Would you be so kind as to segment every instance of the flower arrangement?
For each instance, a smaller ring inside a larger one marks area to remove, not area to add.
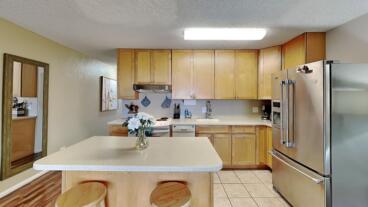
[[[128,118],[126,122],[124,122],[123,126],[127,127],[129,131],[129,133],[138,136],[139,132],[139,130],[145,130],[149,129],[154,125],[155,121],[154,117],[148,114],[143,112],[138,112],[134,117]]]
[[[143,112],[139,112],[133,117],[129,118],[124,122],[123,126],[127,127],[130,134],[133,134],[138,137],[136,144],[136,148],[139,150],[142,150],[148,147],[148,140],[146,137],[146,131],[150,129],[154,125],[155,121],[154,117],[148,114]]]

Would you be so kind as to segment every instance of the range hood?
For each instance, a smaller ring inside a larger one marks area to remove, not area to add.
[[[154,93],[170,93],[171,91],[171,85],[161,84],[133,84],[133,89],[138,92],[141,93],[149,92]]]

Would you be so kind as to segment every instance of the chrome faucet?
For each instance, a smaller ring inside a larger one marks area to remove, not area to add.
[[[212,109],[211,102],[210,101],[206,101],[206,109],[205,118],[208,119],[212,119],[213,118],[212,115]]]

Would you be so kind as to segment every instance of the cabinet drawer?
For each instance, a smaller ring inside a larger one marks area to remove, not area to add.
[[[232,126],[232,133],[244,133],[255,134],[256,130],[255,126]]]
[[[196,133],[231,133],[231,127],[229,126],[196,126]]]

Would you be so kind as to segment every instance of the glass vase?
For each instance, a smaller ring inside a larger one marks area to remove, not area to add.
[[[142,150],[146,149],[149,145],[149,142],[147,136],[146,138],[145,130],[144,128],[140,128],[138,131],[138,136],[136,142],[136,149],[138,150]]]

